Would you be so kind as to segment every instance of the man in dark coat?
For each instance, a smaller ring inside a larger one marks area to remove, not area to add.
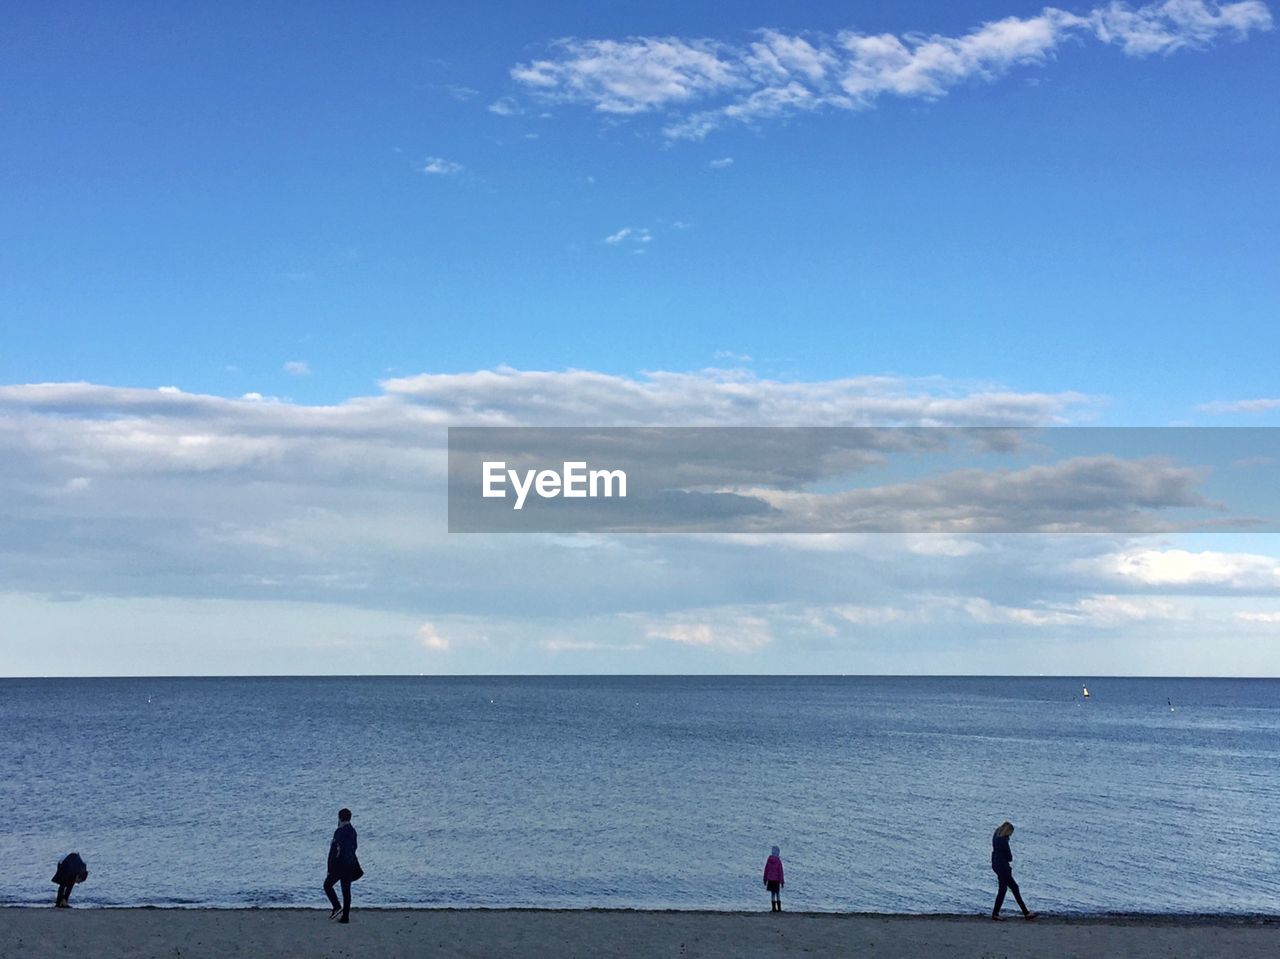
[[[75,884],[85,881],[88,877],[87,867],[81,856],[76,852],[71,852],[58,863],[52,881],[58,885],[58,889],[55,906],[61,908],[69,908],[69,898]]]
[[[332,907],[329,918],[348,924],[351,899],[351,883],[361,877],[363,873],[356,855],[357,845],[357,833],[351,824],[352,812],[344,807],[338,812],[339,825],[334,834],[328,853],[327,876],[323,887]],[[333,888],[340,882],[343,900],[341,906]]]

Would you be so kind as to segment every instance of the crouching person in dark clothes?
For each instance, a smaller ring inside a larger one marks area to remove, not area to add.
[[[344,807],[338,812],[339,825],[335,832],[329,848],[326,880],[323,887],[332,907],[329,918],[348,924],[351,902],[351,883],[362,877],[363,871],[356,856],[357,844],[357,833],[351,824],[352,812]],[[341,905],[334,890],[335,884],[341,884],[342,900]]]
[[[87,867],[81,856],[75,852],[71,852],[58,863],[52,882],[58,884],[58,888],[55,906],[61,908],[70,908],[69,898],[76,883],[84,882],[88,877]]]

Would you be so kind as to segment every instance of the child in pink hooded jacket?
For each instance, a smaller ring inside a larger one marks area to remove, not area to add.
[[[779,847],[773,845],[770,855],[766,861],[763,874],[764,884],[771,894],[771,911],[782,911],[780,896],[780,892],[784,884],[784,874]]]

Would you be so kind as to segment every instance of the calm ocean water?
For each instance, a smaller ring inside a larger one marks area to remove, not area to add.
[[[1280,912],[1280,680],[1086,679],[1093,697],[1081,702],[1079,679],[935,678],[587,678],[146,679],[0,681],[0,859],[6,866],[0,903],[50,902],[55,861],[72,848],[85,855],[92,877],[74,893],[78,904],[321,905],[327,843],[340,805],[353,808],[366,878],[356,885],[356,904],[768,908],[759,873],[771,844],[782,846],[789,909],[919,912],[987,910],[996,885],[989,867],[990,833],[1003,818],[1016,822],[1014,871],[1032,908],[1054,911]]]

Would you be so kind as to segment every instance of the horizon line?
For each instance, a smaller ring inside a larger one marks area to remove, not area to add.
[[[1088,681],[1118,679],[1280,681],[1277,675],[1193,675],[1084,673],[1062,674],[990,673],[421,673],[401,673],[224,673],[156,674],[0,675],[0,681],[23,680],[164,679],[511,679],[621,678],[784,679],[1033,679]]]

